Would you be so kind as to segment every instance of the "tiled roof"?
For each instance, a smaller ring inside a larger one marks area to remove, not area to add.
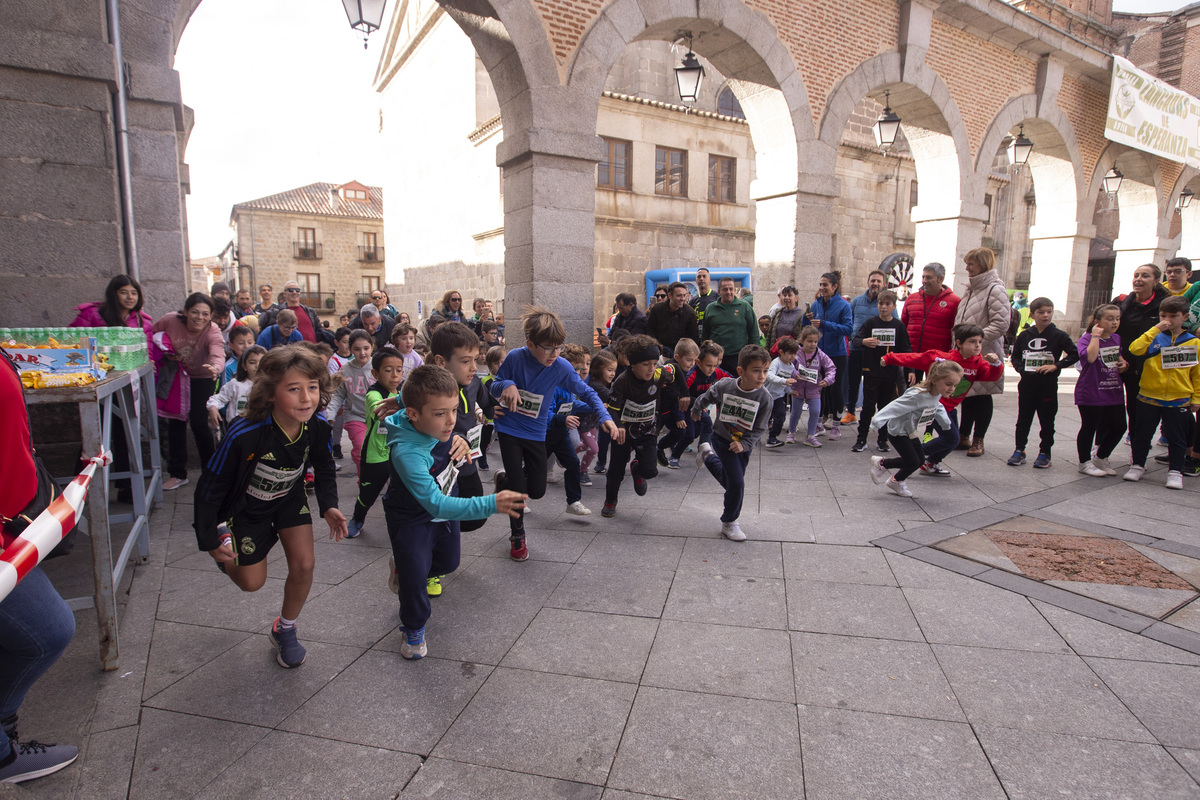
[[[315,183],[280,193],[235,204],[233,210],[246,209],[274,211],[337,217],[378,220],[383,221],[382,187],[367,187],[368,201],[345,200],[335,193],[339,186],[358,186],[352,182],[348,184]]]

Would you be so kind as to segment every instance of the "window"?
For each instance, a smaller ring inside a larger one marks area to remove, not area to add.
[[[381,287],[381,280],[379,275],[363,275],[361,278],[361,293],[370,295],[373,292],[379,291]]]
[[[683,197],[687,197],[687,151],[669,148],[656,146],[655,173],[655,194]]]
[[[366,191],[357,189],[343,189],[342,192],[344,198],[349,200],[366,201],[368,198],[368,194]]]
[[[726,87],[718,96],[718,113],[726,116],[745,119],[745,115],[739,102],[730,88]]]
[[[602,188],[621,190],[631,190],[631,183],[629,169],[629,162],[631,150],[631,142],[604,137],[603,139],[607,152],[605,158],[597,166],[597,187]]]
[[[383,248],[379,247],[377,241],[377,233],[364,231],[362,234],[362,243],[358,248],[360,261],[375,262],[382,262],[384,258]]]
[[[308,248],[315,248],[316,238],[315,228],[298,228],[298,240],[303,247]]]
[[[708,201],[730,203],[735,202],[736,171],[736,162],[734,158],[710,155],[708,170]]]
[[[294,244],[294,257],[298,259],[321,259],[320,245],[317,244],[316,233],[316,228],[302,228],[297,228],[297,238]]]
[[[918,182],[915,178],[910,181],[909,204],[909,209],[910,215],[912,210],[918,203]]]
[[[300,288],[300,303],[313,308],[323,308],[320,286],[320,273],[297,273],[296,280]]]
[[[986,210],[986,217],[984,223],[985,226],[989,226],[992,222],[993,204],[993,195],[989,193],[985,196],[984,203]]]

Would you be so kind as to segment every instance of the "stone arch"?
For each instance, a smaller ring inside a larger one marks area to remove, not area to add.
[[[1118,195],[1119,226],[1117,239],[1113,243],[1116,259],[1113,281],[1114,292],[1127,291],[1133,270],[1139,265],[1152,262],[1160,265],[1175,248],[1173,241],[1168,237],[1170,220],[1167,210],[1169,198],[1158,159],[1150,154],[1116,143],[1109,143],[1098,160],[1089,185],[1088,197],[1094,197],[1102,189],[1104,176],[1115,166],[1125,175]]]
[[[985,211],[982,201],[970,202],[968,188],[973,175],[967,131],[959,110],[942,78],[924,64],[902,64],[900,53],[886,53],[864,61],[835,86],[823,111],[818,134],[819,147],[812,152],[820,171],[832,170],[843,132],[858,102],[867,95],[883,103],[885,91],[891,91],[890,104],[900,117],[913,156],[920,185],[939,188],[937,192],[923,192],[919,204],[912,210],[916,229],[916,263],[941,262],[946,267],[950,283],[963,254],[978,243]]]
[[[1186,209],[1179,209],[1181,225],[1179,239],[1176,249],[1176,255],[1187,257],[1200,264],[1200,204],[1194,198]],[[1200,194],[1200,169],[1185,166],[1176,180],[1169,197],[1168,214],[1173,213],[1169,210],[1184,189],[1191,189],[1193,193]]]

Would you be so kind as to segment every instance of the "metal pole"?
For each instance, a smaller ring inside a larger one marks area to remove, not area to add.
[[[132,177],[130,164],[127,107],[127,76],[124,65],[120,33],[119,0],[106,0],[106,9],[110,40],[114,50],[114,73],[116,77],[117,89],[114,115],[115,119],[116,149],[121,207],[121,215],[126,261],[126,272],[132,278],[140,281],[140,272],[138,263],[134,219]]]

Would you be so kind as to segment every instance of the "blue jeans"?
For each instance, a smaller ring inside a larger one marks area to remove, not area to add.
[[[0,720],[5,728],[0,733],[0,760],[6,759],[12,750],[7,732],[15,726],[16,716],[28,690],[58,659],[72,639],[75,629],[75,620],[72,612],[39,567],[35,567],[0,604]]]
[[[400,618],[402,626],[408,630],[423,629],[431,614],[430,602],[427,591],[427,578],[448,575],[459,567],[461,547],[460,527],[458,521],[403,523],[392,519],[385,510],[385,516],[399,583]]]
[[[938,463],[957,447],[960,436],[958,422],[958,412],[957,408],[948,412],[951,425],[949,430],[944,430],[935,422],[932,427],[937,434],[936,438],[924,445],[924,456],[927,461],[934,464]]]
[[[711,441],[714,453],[705,460],[705,465],[709,471],[724,488],[724,508],[721,518],[722,523],[735,522],[738,518],[743,504],[745,483],[744,478],[749,459],[749,452],[733,453],[730,449],[730,442],[720,437],[714,436]]]

